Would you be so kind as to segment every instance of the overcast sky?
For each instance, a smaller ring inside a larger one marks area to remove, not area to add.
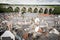
[[[59,3],[60,1],[60,0],[0,0],[0,3],[6,3],[17,4],[33,4],[36,3],[34,4],[43,3]]]

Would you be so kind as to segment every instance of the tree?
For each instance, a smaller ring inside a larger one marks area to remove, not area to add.
[[[49,9],[49,14],[52,14],[53,10],[52,12],[52,9]]]
[[[26,14],[26,8],[24,6],[21,11],[23,15],[25,12]]]
[[[30,8],[29,7],[28,12],[32,13],[32,8]]]
[[[34,13],[37,13],[38,11],[38,9],[36,7],[34,10]]]
[[[13,12],[13,8],[12,7],[8,7],[7,10],[7,12]]]
[[[43,11],[43,9],[41,7],[39,10],[39,13],[42,13]]]
[[[60,13],[60,6],[55,6],[57,7],[53,7],[55,8],[53,12],[54,14],[59,15]]]
[[[48,11],[47,7],[44,12],[46,15]]]
[[[3,13],[5,9],[4,10],[3,5],[0,5],[0,13]]]
[[[19,7],[16,7],[14,11],[15,12],[19,12],[20,8],[19,10]]]

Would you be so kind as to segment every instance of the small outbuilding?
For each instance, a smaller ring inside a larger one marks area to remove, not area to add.
[[[13,32],[11,32],[8,30],[4,32],[1,36],[1,40],[15,40],[15,36],[11,33]]]

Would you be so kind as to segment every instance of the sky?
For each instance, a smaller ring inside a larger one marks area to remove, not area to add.
[[[0,0],[0,3],[4,3],[15,4],[38,4],[49,3],[60,3],[60,0]]]

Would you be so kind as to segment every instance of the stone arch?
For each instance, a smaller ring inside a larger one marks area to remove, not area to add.
[[[39,13],[43,13],[43,9],[41,7],[39,10]]]
[[[49,14],[52,14],[52,9],[50,7],[49,12]]]
[[[28,12],[32,13],[32,8],[30,8],[32,7],[28,8]]]
[[[13,8],[12,7],[8,7],[7,10],[9,12],[13,12]]]
[[[38,11],[38,9],[36,7],[34,10],[34,13],[37,13]]]
[[[19,12],[20,10],[19,6],[18,8],[17,6],[14,11],[15,12]]]
[[[44,12],[46,15],[48,13],[48,9],[46,8]]]
[[[26,13],[26,7],[23,7],[21,10],[22,14],[25,13]]]

